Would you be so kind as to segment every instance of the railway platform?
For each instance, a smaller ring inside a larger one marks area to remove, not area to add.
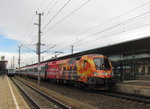
[[[150,80],[132,80],[128,81],[124,81],[121,83],[116,84],[113,88],[112,86],[112,91],[117,92],[131,94],[133,94],[141,96],[145,96],[150,97]]]
[[[8,75],[0,75],[0,109],[30,109],[26,102],[24,100],[15,86],[9,78],[9,77],[6,76]]]

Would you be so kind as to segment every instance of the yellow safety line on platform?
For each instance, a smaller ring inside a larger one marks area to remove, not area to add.
[[[7,79],[11,92],[13,98],[16,108],[16,109],[20,109],[17,101],[15,96],[14,95],[13,90],[12,92],[12,88],[8,79],[8,76]]]

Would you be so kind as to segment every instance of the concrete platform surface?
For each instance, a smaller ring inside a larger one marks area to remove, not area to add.
[[[133,80],[129,81],[124,81],[121,83],[115,85],[112,89],[114,92],[118,92],[130,94],[133,94],[141,96],[145,96],[150,97],[150,81],[144,80]]]
[[[8,75],[0,75],[0,109],[30,109],[29,107],[22,97],[18,91],[16,87],[9,78],[9,77],[6,76]]]
[[[134,85],[142,86],[146,86],[150,87],[150,81],[148,80],[131,80],[129,81],[123,81],[123,84]]]

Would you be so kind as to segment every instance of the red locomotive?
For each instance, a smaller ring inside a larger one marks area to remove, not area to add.
[[[41,75],[40,73],[41,78],[46,79],[55,80],[56,82],[63,83],[68,83],[72,84],[76,86],[83,87],[88,87],[95,88],[108,89],[111,84],[112,72],[112,67],[110,62],[108,58],[105,56],[98,54],[90,54],[88,55],[83,55],[79,57],[76,57],[62,60],[45,62],[46,63],[41,63]],[[26,67],[22,67],[20,71],[21,75],[25,75],[35,77],[39,76],[38,75],[38,66],[36,63],[35,65],[31,65]]]

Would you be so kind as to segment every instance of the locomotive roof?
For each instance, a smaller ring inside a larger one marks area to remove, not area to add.
[[[66,56],[57,58],[48,60],[42,62],[40,63],[45,64],[49,62],[54,61],[66,59],[70,59],[73,58],[71,59],[76,58],[74,59],[78,58],[82,58],[80,57],[84,55],[87,56],[95,56],[99,55],[100,56],[104,56],[101,54],[84,54],[82,55],[83,54],[71,57],[69,56],[70,57]],[[22,67],[22,68],[34,65],[38,65],[37,64],[36,62],[35,64],[29,65]]]

